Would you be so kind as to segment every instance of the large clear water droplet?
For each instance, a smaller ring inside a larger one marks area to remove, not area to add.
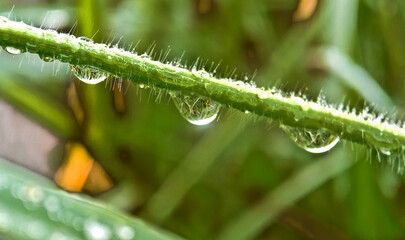
[[[80,80],[88,84],[96,84],[102,82],[110,75],[106,72],[91,66],[83,65],[70,65],[71,70],[74,75]],[[92,42],[92,40],[86,37],[78,37],[79,40],[86,42]]]
[[[210,123],[215,120],[221,107],[222,106],[218,103],[209,99],[197,96],[189,95],[185,95],[177,93],[170,93],[171,96],[176,106],[183,118],[184,118],[191,123],[195,125],[206,125]]]
[[[298,146],[309,152],[314,153],[322,153],[328,151],[334,147],[338,143],[340,139],[338,135],[326,129],[312,129],[292,127],[283,125],[279,125],[285,132]]]
[[[70,65],[71,70],[74,75],[80,80],[88,84],[96,84],[101,82],[105,80],[109,75],[108,73],[98,69],[91,66],[83,65]]]
[[[21,54],[22,52],[22,50],[12,47],[8,46],[3,48],[5,49],[4,50],[10,54],[15,55]]]

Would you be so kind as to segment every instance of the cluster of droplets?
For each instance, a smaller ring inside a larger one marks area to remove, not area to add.
[[[175,105],[179,111],[182,117],[191,123],[195,125],[206,125],[210,123],[215,120],[221,107],[220,104],[212,100],[203,97],[191,95],[186,95],[172,92],[170,94],[173,101]]]

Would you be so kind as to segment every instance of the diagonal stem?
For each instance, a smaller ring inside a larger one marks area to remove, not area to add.
[[[384,121],[367,111],[357,114],[343,108],[336,108],[320,102],[313,102],[292,94],[286,94],[277,89],[266,90],[238,81],[217,78],[204,70],[190,70],[184,67],[152,60],[145,54],[140,56],[134,53],[101,44],[83,41],[71,35],[57,33],[56,31],[39,29],[20,22],[15,22],[0,16],[0,45],[21,49],[32,53],[36,53],[43,57],[50,57],[67,63],[93,66],[121,78],[127,79],[139,84],[146,84],[171,91],[176,91],[186,94],[193,94],[206,97],[239,110],[252,112],[258,115],[268,117],[283,124],[296,127],[317,129],[324,128],[336,133],[341,137],[351,141],[363,143],[378,149],[401,149],[405,143],[405,129],[398,125]]]

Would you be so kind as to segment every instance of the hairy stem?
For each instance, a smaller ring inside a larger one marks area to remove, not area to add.
[[[73,36],[65,34],[60,34],[55,31],[39,29],[19,22],[10,21],[8,18],[0,17],[0,44],[4,47],[12,47],[38,54],[42,57],[50,57],[71,64],[92,66],[108,72],[120,78],[127,79],[139,84],[144,84],[171,91],[176,91],[186,94],[193,94],[206,97],[239,110],[252,112],[258,115],[268,117],[285,125],[315,129],[324,128],[336,133],[341,137],[356,142],[364,143],[379,149],[401,149],[405,144],[405,130],[396,124],[391,124],[365,111],[359,114],[353,113],[342,108],[336,108],[320,102],[312,102],[301,97],[283,93],[278,90],[264,90],[248,84],[230,79],[217,78],[204,70],[189,69],[172,64],[151,60],[146,54],[140,55],[113,47],[109,47],[104,44],[97,44],[81,40]]]

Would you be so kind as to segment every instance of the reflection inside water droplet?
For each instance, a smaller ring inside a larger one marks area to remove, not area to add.
[[[101,82],[105,80],[109,75],[109,74],[103,71],[98,69],[91,66],[81,65],[70,65],[71,70],[74,75],[80,80],[88,84],[96,84]]]
[[[10,54],[15,55],[21,54],[22,52],[21,50],[13,47],[8,46],[3,49]]]
[[[196,96],[186,95],[181,94],[177,93],[170,93],[175,105],[184,119],[195,125],[206,125],[210,123],[215,120],[221,107],[222,106],[218,103],[209,99]]]
[[[334,147],[338,143],[340,139],[337,134],[333,133],[326,129],[311,129],[292,127],[283,125],[279,125],[289,137],[300,147],[309,152],[314,153],[322,153],[328,151]]]

